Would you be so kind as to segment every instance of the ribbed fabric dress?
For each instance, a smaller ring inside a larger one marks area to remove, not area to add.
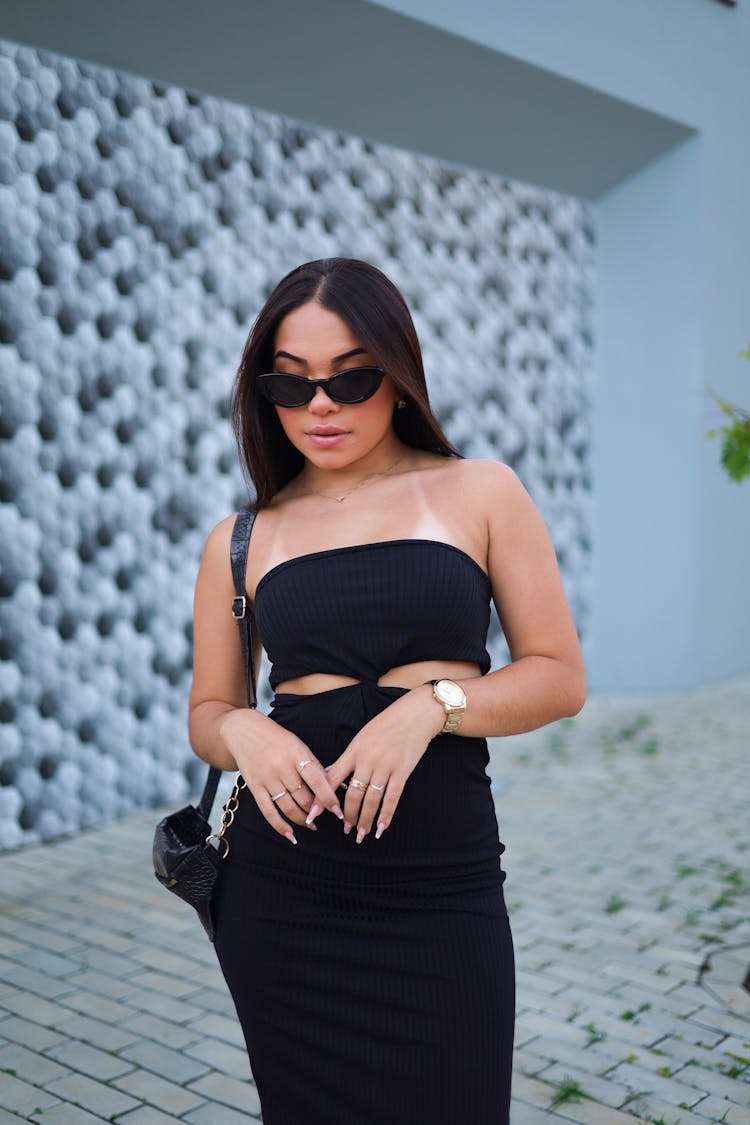
[[[502,851],[490,789],[486,740],[454,734],[434,738],[407,782],[392,823],[379,841],[370,833],[359,846],[327,810],[317,820],[318,832],[296,829],[296,848],[269,827],[248,790],[243,790],[218,888],[216,949],[242,1025],[266,1125],[504,1125],[509,1119],[514,1017],[513,948],[503,894]],[[430,659],[472,661],[486,674],[490,665],[486,645],[491,590],[488,576],[470,556],[450,544],[426,539],[403,539],[321,551],[291,559],[271,569],[258,583],[254,609],[258,631],[271,663],[270,686],[306,673],[323,672],[358,677],[360,682],[312,695],[275,694],[270,716],[302,739],[325,766],[337,759],[360,728],[407,690],[377,685],[377,678],[394,666]]]

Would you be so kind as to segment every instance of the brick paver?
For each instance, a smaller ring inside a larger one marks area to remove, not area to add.
[[[528,735],[492,742],[491,757],[517,959],[518,1007],[512,1125],[539,1125],[545,1121],[616,1125],[639,1120],[657,1125],[750,1125],[750,995],[741,986],[750,946],[750,892],[747,763],[750,746],[750,678],[699,691],[641,698],[593,697],[580,717]],[[56,843],[4,855],[0,860],[0,1122],[26,1120],[53,1125],[77,1125],[112,1120],[143,1125],[174,1123],[224,1125],[259,1120],[259,1107],[237,1021],[211,947],[190,910],[160,889],[151,872],[149,845],[158,810]]]

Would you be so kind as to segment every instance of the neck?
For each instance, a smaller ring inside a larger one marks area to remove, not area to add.
[[[314,492],[341,491],[357,485],[366,478],[381,473],[385,474],[405,455],[406,449],[397,439],[391,440],[384,439],[366,456],[341,468],[326,469],[307,461],[299,479],[301,485],[304,490]]]

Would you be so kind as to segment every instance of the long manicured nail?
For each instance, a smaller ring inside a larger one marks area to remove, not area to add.
[[[309,826],[312,824],[315,818],[321,811],[321,807],[318,803],[314,803],[310,809],[308,815],[306,819],[306,825]]]
[[[375,839],[380,839],[382,835],[385,830],[386,826],[384,822],[378,822],[377,829],[375,835]]]
[[[284,834],[286,838],[290,840],[291,843],[295,845],[297,844],[297,840],[293,832],[290,830]]]
[[[348,835],[351,831],[353,826],[348,820],[344,820],[344,834]]]
[[[338,818],[342,820],[344,819],[343,812],[339,805],[335,805],[332,810]]]
[[[360,827],[357,833],[356,844],[360,844],[364,838],[366,834],[366,828]]]

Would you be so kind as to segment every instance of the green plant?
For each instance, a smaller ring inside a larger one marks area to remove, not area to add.
[[[627,904],[627,900],[624,899],[616,893],[612,893],[608,898],[604,908],[606,913],[613,914],[624,908]]]
[[[721,454],[721,463],[730,479],[740,484],[750,473],[750,413],[733,403],[727,401],[717,395],[713,395],[720,410],[727,420],[724,425],[707,431],[705,436],[711,438],[721,435],[722,439]],[[740,353],[741,357],[750,359],[750,345],[747,350]]]
[[[639,1103],[650,1095],[653,1091],[639,1091],[629,1087],[628,1092],[620,1107],[621,1109],[632,1103]]]
[[[652,724],[652,718],[646,714],[640,714],[628,723],[624,724],[616,733],[615,738],[619,741],[632,741],[640,731]]]
[[[636,1010],[628,1009],[623,1012],[620,1017],[621,1019],[629,1021],[634,1019],[643,1012],[648,1010],[652,1007],[650,1002],[643,1002]]]
[[[583,1025],[584,1029],[589,1034],[589,1038],[586,1044],[587,1047],[595,1043],[603,1041],[606,1037],[606,1033],[597,1028],[591,1020],[588,1024]]]
[[[719,1063],[717,1067],[725,1076],[734,1079],[743,1076],[750,1067],[750,1058],[737,1055],[732,1052],[727,1052],[727,1057],[735,1060],[733,1064]]]
[[[579,1082],[566,1074],[559,1083],[554,1093],[550,1104],[553,1107],[570,1102],[578,1102],[585,1098],[590,1097],[582,1089]]]

